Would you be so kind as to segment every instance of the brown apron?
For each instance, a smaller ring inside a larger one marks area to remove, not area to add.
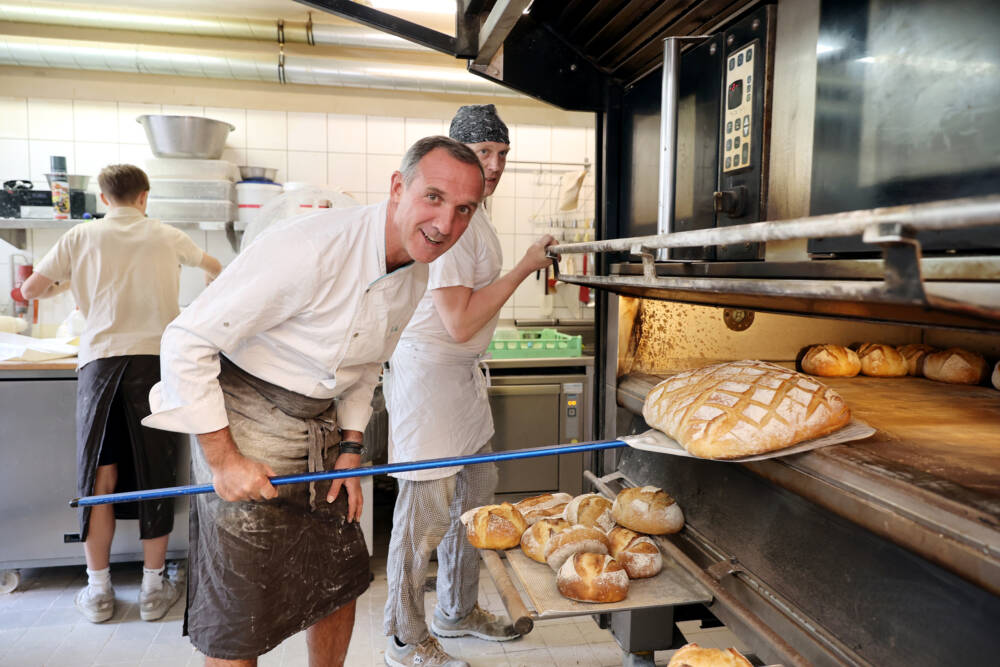
[[[369,557],[359,523],[347,523],[347,493],[343,488],[333,505],[326,502],[330,482],[276,486],[279,496],[269,501],[226,502],[213,493],[196,496],[191,504],[188,594],[185,629],[195,647],[207,656],[227,660],[252,659],[279,645],[284,639],[311,626],[361,595],[371,582]],[[230,430],[243,456],[271,465],[278,476],[333,468],[338,450],[334,399],[309,398],[257,379],[222,357],[219,380],[224,394]],[[199,446],[192,449],[192,483],[211,483],[212,477]]]

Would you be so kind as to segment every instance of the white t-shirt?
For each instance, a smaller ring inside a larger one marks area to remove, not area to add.
[[[178,301],[180,265],[198,266],[205,254],[186,234],[155,219],[148,219],[139,210],[128,207],[115,207],[101,220],[78,224],[63,235],[54,246],[35,267],[36,272],[54,281],[71,280],[71,293],[87,322],[79,344],[78,364],[82,366],[95,359],[127,355],[159,355],[161,336],[165,328],[179,313]]]
[[[402,341],[431,342],[457,352],[469,352],[474,356],[485,351],[489,344],[499,318],[499,313],[479,331],[464,343],[458,343],[448,333],[434,304],[431,290],[462,285],[477,291],[497,281],[502,269],[502,251],[498,235],[485,209],[480,206],[471,220],[469,226],[453,247],[430,265],[427,291],[403,334]]]

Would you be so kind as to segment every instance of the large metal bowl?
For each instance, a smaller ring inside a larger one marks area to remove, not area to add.
[[[152,151],[155,156],[163,158],[184,158],[219,159],[224,149],[227,135],[236,128],[228,123],[208,118],[192,116],[150,115],[142,115],[135,120],[143,126]]]
[[[277,168],[272,168],[249,166],[240,166],[239,168],[242,180],[257,179],[264,179],[272,182],[276,178]]]
[[[85,191],[89,185],[90,175],[85,175],[71,174],[66,176],[69,188],[72,191]],[[55,174],[47,173],[45,175],[50,187]]]

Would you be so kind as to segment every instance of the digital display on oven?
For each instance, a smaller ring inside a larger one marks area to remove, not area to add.
[[[728,104],[727,102],[728,109],[733,109],[740,105],[743,97],[743,79],[738,79],[730,84],[728,88]]]

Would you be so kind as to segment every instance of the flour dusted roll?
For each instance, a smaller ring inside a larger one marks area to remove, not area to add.
[[[648,395],[643,407],[643,416],[648,424],[673,438],[694,456],[713,459],[728,459],[774,451],[835,431],[850,422],[850,411],[840,395],[813,378],[767,362],[746,360],[712,365],[680,373],[655,386]]]
[[[570,528],[571,524],[560,518],[554,519],[541,519],[529,527],[522,535],[520,543],[522,551],[530,558],[541,563],[546,563],[545,554],[552,536]]]
[[[590,493],[575,497],[567,504],[564,515],[567,521],[573,524],[579,524],[598,528],[606,533],[614,527],[615,521],[611,514],[612,502],[600,494]]]
[[[949,348],[949,349],[929,354],[924,358],[923,367],[923,375],[929,379],[941,382],[960,384],[980,384],[987,372],[986,360],[980,355],[960,348]]]
[[[587,552],[603,554],[609,553],[610,546],[607,537],[604,532],[596,528],[580,525],[572,525],[566,529],[551,536],[545,551],[545,562],[556,572],[571,555],[578,553]]]
[[[752,667],[752,663],[734,648],[722,649],[703,648],[695,643],[689,643],[676,651],[669,662],[667,667]]]
[[[572,500],[573,496],[567,493],[557,493],[553,494],[544,494],[524,499],[514,505],[523,516],[530,526],[542,519],[555,518],[562,518],[567,504]]]
[[[608,555],[597,553],[577,553],[566,560],[557,572],[557,588],[563,596],[577,601],[603,603],[617,602],[626,598],[629,587],[629,578],[623,567]]]
[[[683,514],[674,499],[660,488],[650,486],[623,489],[617,496],[612,507],[612,517],[620,525],[637,532],[655,535],[675,533],[683,527],[684,519]]]
[[[867,376],[876,377],[899,377],[907,375],[908,367],[905,358],[893,346],[877,343],[864,343],[858,348],[857,353],[861,363],[861,373]]]
[[[622,526],[616,526],[608,535],[610,546],[610,554],[626,571],[630,579],[646,578],[654,576],[660,572],[663,565],[662,556],[659,548],[651,538],[645,535],[641,535]]]
[[[499,505],[488,505],[473,509],[468,511],[461,516],[461,521],[465,525],[469,542],[476,548],[493,549],[505,549],[517,546],[524,531],[528,527],[524,518],[510,503],[503,503]]]
[[[907,375],[919,377],[923,375],[923,361],[927,354],[938,351],[937,349],[932,346],[920,343],[912,343],[899,346],[897,349],[904,358],[907,363]]]
[[[812,375],[827,377],[854,377],[861,371],[861,363],[856,352],[847,347],[831,344],[812,345],[801,360],[802,371]]]
[[[1000,362],[997,362],[994,368],[991,379],[992,384],[994,388],[1000,390]]]

